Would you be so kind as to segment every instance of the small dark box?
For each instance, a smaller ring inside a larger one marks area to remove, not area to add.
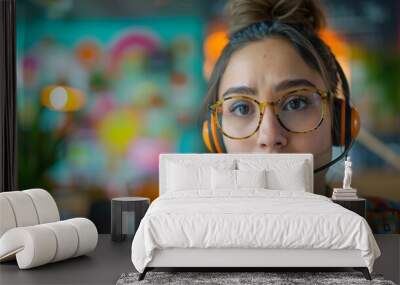
[[[139,197],[120,197],[118,198],[113,198],[111,202],[111,233],[112,241],[123,241],[127,238],[133,238],[139,226],[141,220],[145,214],[149,206],[150,202],[149,198]]]
[[[366,200],[362,198],[356,198],[358,199],[346,200],[340,200],[332,199],[333,202],[338,204],[345,208],[346,208],[360,215],[361,217],[366,218]]]

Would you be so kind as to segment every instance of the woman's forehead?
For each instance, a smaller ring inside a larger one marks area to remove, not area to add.
[[[308,82],[320,89],[325,89],[322,79],[318,72],[311,68],[291,45],[287,40],[275,37],[256,42],[250,43],[233,54],[228,64],[222,77],[218,92],[220,97],[230,88],[241,86],[246,86],[255,90],[258,96],[262,97],[266,96],[269,97],[278,95],[285,91],[278,87],[285,82],[295,81],[304,83]],[[286,84],[286,88],[294,88],[294,85]]]

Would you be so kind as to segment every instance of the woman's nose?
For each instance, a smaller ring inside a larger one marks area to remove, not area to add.
[[[287,145],[287,141],[286,132],[279,122],[272,109],[267,107],[264,112],[264,114],[260,126],[258,134],[258,142],[257,140],[258,147],[265,151],[273,153],[273,152],[277,152],[282,148]]]

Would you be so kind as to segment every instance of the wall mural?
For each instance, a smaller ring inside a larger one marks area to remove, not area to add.
[[[200,134],[199,113],[206,89],[204,77],[208,78],[214,63],[226,42],[225,28],[220,22],[206,23],[204,19],[180,17],[133,20],[112,18],[97,20],[37,18],[28,23],[21,17],[17,18],[18,94],[18,180],[20,189],[39,187],[46,189],[57,199],[61,214],[65,218],[79,215],[89,216],[100,229],[109,214],[109,199],[116,196],[135,195],[155,198],[158,194],[158,154],[164,152],[204,152],[204,148]],[[362,114],[362,130],[351,152],[355,170],[354,185],[367,200],[368,220],[374,233],[400,233],[400,205],[397,192],[399,162],[398,155],[398,128],[400,104],[398,93],[399,56],[397,52],[381,53],[351,44],[330,31],[325,31],[322,36],[336,54],[352,84],[352,98]],[[328,180],[332,187],[340,185],[343,173],[343,163],[337,163],[328,174]]]

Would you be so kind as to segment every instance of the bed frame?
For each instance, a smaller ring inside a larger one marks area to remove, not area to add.
[[[155,250],[153,258],[149,263],[143,272],[139,276],[139,280],[143,280],[147,272],[156,269],[178,269],[194,271],[217,271],[222,268],[225,271],[253,271],[278,270],[283,268],[287,271],[299,269],[310,269],[311,272],[317,269],[320,271],[342,268],[353,268],[354,270],[361,271],[367,280],[371,280],[371,276],[359,250],[299,249],[268,249],[240,248],[209,248],[205,249],[193,248],[169,248]],[[168,160],[202,160],[203,162],[211,159],[232,160],[240,158],[277,159],[304,160],[308,165],[309,172],[307,192],[313,193],[313,156],[310,154],[286,154],[288,155],[276,154],[161,154],[159,168],[159,187],[160,195],[166,192],[166,164]]]
[[[354,270],[361,271],[367,280],[371,280],[371,276],[359,250],[338,250],[316,249],[242,249],[234,248],[218,249],[212,248],[208,249],[186,248],[169,248],[171,249],[156,250],[152,260],[145,269],[139,276],[139,280],[143,280],[147,272],[157,268],[162,269],[167,269],[176,268],[197,271],[214,271],[214,269],[223,269],[223,271],[254,271],[254,269],[261,271],[282,270],[289,271],[296,268],[307,271],[308,268],[313,270],[324,271],[323,269],[331,270],[341,268],[353,268]]]

